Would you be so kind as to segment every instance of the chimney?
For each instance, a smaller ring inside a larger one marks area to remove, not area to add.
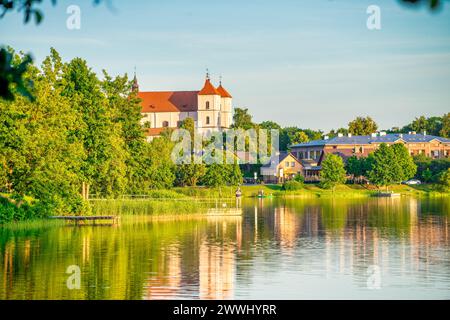
[[[380,136],[386,136],[386,132],[384,131],[382,131],[378,134],[380,134]]]
[[[424,130],[423,133],[424,136],[428,135],[427,134],[426,130]]]
[[[352,134],[350,133],[348,133],[348,137],[352,137]]]
[[[403,138],[403,134],[401,132],[399,135],[400,138]]]
[[[343,134],[342,133],[338,133],[338,137],[343,137]]]
[[[416,131],[412,131],[412,134],[415,135],[416,133]]]
[[[377,133],[375,132],[376,133],[372,133],[371,136],[373,138],[377,137]]]
[[[329,138],[328,134],[327,136],[326,134],[324,137],[324,140],[328,140]]]

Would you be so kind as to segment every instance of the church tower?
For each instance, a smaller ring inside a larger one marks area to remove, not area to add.
[[[219,86],[217,90],[221,96],[221,106],[220,121],[220,125],[221,129],[223,129],[230,128],[232,123],[232,97],[229,93],[222,85],[222,80],[220,80]]]
[[[139,93],[139,87],[137,78],[136,73],[136,69],[134,72],[134,76],[132,86],[132,91],[137,93],[138,91]]]
[[[209,72],[207,72],[205,82],[203,87],[198,93],[198,108],[197,127],[200,132],[213,131],[217,130],[220,126],[221,104],[221,95],[218,90],[214,87],[210,81]]]

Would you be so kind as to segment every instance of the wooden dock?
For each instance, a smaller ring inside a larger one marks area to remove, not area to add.
[[[53,219],[66,220],[64,221],[74,222],[76,226],[80,224],[85,225],[87,221],[88,222],[92,223],[92,225],[97,225],[97,221],[107,221],[105,222],[111,221],[110,225],[114,225],[118,224],[119,220],[119,216],[114,216],[110,215],[112,216],[53,216],[49,218]],[[106,225],[104,224],[99,224],[102,225]]]
[[[210,208],[209,210],[208,208],[207,215],[210,216],[241,216],[242,214],[242,209],[240,208]]]

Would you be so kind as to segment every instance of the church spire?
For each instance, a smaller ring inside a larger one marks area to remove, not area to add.
[[[219,85],[217,88],[217,91],[220,93],[221,97],[226,98],[232,98],[232,97],[228,91],[222,86],[222,76],[220,76]]]
[[[134,67],[134,75],[132,87],[132,91],[136,91],[137,92],[139,91],[139,87],[137,78],[136,73],[136,67]]]

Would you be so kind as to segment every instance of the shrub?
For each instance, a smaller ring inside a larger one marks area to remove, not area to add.
[[[288,181],[283,184],[283,189],[286,191],[294,191],[299,190],[303,188],[303,183],[299,182],[295,180],[290,180],[292,181]]]
[[[439,180],[439,184],[442,190],[445,191],[450,191],[450,168],[449,168],[441,174]]]
[[[294,178],[294,181],[296,181],[302,184],[304,183],[304,178],[301,174],[297,174]]]

